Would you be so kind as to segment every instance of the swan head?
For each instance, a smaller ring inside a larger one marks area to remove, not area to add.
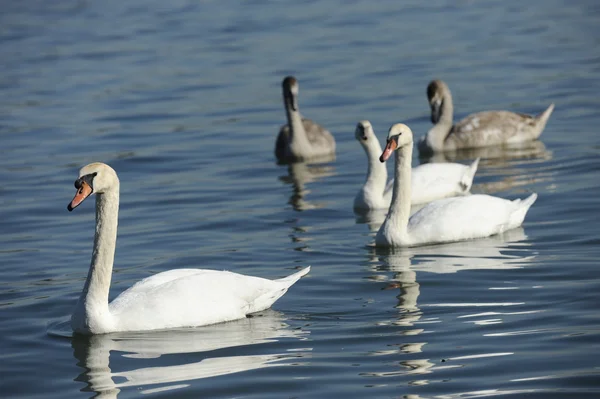
[[[428,84],[427,89],[427,94],[428,100],[431,110],[431,121],[434,125],[440,120],[442,107],[446,93],[449,93],[449,89],[447,85],[441,80],[433,80]]]
[[[83,167],[79,172],[79,176],[74,184],[77,191],[73,199],[68,205],[67,209],[71,211],[81,204],[84,200],[92,194],[102,194],[119,186],[119,180],[115,171],[109,166],[103,163],[92,163]]]
[[[371,123],[367,120],[361,120],[357,125],[355,131],[355,138],[362,144],[366,144],[374,139],[374,134]]]
[[[400,123],[396,123],[390,127],[387,139],[386,146],[380,158],[380,162],[385,162],[391,155],[394,151],[398,149],[407,146],[413,146],[413,134],[411,129],[407,125]]]
[[[298,82],[296,78],[292,76],[288,76],[284,78],[282,84],[283,94],[286,104],[290,106],[293,111],[298,111],[297,99],[299,88]]]

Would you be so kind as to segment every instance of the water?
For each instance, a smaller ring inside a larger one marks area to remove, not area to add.
[[[596,130],[600,122],[598,34],[600,7],[593,1],[431,1],[211,2],[173,1],[48,2],[27,0],[5,3],[0,18],[0,376],[0,396],[33,398],[128,397],[293,398],[465,398],[486,396],[551,398],[600,397],[600,321],[597,310],[600,288],[598,216],[600,145]],[[351,202],[365,175],[366,159],[353,134],[356,121],[369,118],[381,139],[391,123],[404,121],[420,136],[429,126],[425,87],[434,76],[446,80],[453,92],[458,117],[487,108],[537,113],[554,101],[557,106],[540,141],[522,149],[463,154],[458,160],[465,163],[483,154],[473,190],[515,199],[536,191],[539,195],[522,228],[485,240],[391,252],[372,247],[377,216],[354,215]],[[207,267],[277,279],[309,263],[313,270],[269,310],[252,318],[216,326],[176,331],[71,338],[66,322],[79,294],[88,268],[93,235],[93,206],[87,202],[71,214],[66,211],[79,167],[95,160],[113,165],[121,178],[121,210],[112,297],[147,275],[179,267]],[[322,165],[277,166],[273,155],[274,139],[283,120],[280,80],[290,72],[299,78],[301,111],[332,130],[339,146],[336,161]]]

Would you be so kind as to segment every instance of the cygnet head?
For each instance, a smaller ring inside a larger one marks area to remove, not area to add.
[[[66,208],[71,211],[81,204],[84,200],[92,194],[101,194],[119,187],[119,180],[115,171],[109,166],[103,163],[92,163],[85,166],[79,171],[79,177],[74,184],[77,191],[73,199]]]
[[[413,134],[411,129],[407,125],[400,123],[398,123],[391,126],[388,133],[387,141],[386,146],[380,158],[380,162],[385,162],[391,155],[394,151],[400,148],[404,147],[408,145],[413,146]]]
[[[375,138],[371,123],[367,120],[361,120],[357,125],[355,131],[355,138],[362,144],[367,144]]]
[[[294,111],[298,111],[297,101],[297,97],[299,89],[298,80],[292,76],[288,76],[283,79],[282,85],[284,100]]]
[[[446,93],[450,93],[448,86],[441,80],[432,80],[427,87],[427,94],[428,100],[431,110],[431,119],[432,123],[436,124],[439,120],[441,116],[441,110]]]

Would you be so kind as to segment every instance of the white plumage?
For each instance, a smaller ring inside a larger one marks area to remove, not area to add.
[[[208,325],[242,318],[251,313],[267,309],[288,290],[290,286],[310,271],[310,266],[282,279],[271,280],[224,271],[200,269],[176,269],[156,274],[140,281],[122,293],[109,304],[108,297],[112,274],[117,228],[119,201],[119,180],[114,170],[107,165],[100,163],[93,163],[81,169],[79,177],[75,184],[78,190],[68,209],[72,210],[93,193],[97,194],[96,203],[96,230],[92,259],[86,283],[71,319],[72,328],[76,333],[95,334],[124,331],[137,331]]]

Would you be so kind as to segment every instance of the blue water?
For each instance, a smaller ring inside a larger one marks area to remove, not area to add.
[[[28,0],[4,3],[0,15],[0,377],[0,397],[46,398],[137,397],[145,393],[157,398],[471,398],[476,397],[579,398],[600,396],[600,280],[599,187],[600,61],[598,34],[600,6],[594,1],[434,1],[206,2],[145,0],[91,2]],[[537,114],[553,101],[557,106],[540,141],[519,149],[464,154],[455,160],[465,163],[482,155],[473,190],[512,199],[539,193],[523,227],[489,239],[400,251],[379,250],[372,247],[378,219],[354,214],[351,203],[366,173],[366,159],[353,134],[359,119],[370,119],[380,140],[393,122],[406,122],[419,137],[430,127],[425,88],[431,78],[443,78],[452,89],[457,117],[485,109],[503,109]],[[310,264],[313,270],[268,311],[245,320],[197,329],[71,338],[66,324],[87,275],[94,230],[93,202],[86,202],[71,214],[66,210],[80,166],[96,161],[109,163],[122,180],[119,232],[111,299],[142,277],[181,266],[223,269],[269,278],[281,277]],[[279,83],[289,73],[300,80],[300,109],[333,132],[338,145],[337,160],[326,164],[277,166],[272,152],[279,127],[285,120]]]

